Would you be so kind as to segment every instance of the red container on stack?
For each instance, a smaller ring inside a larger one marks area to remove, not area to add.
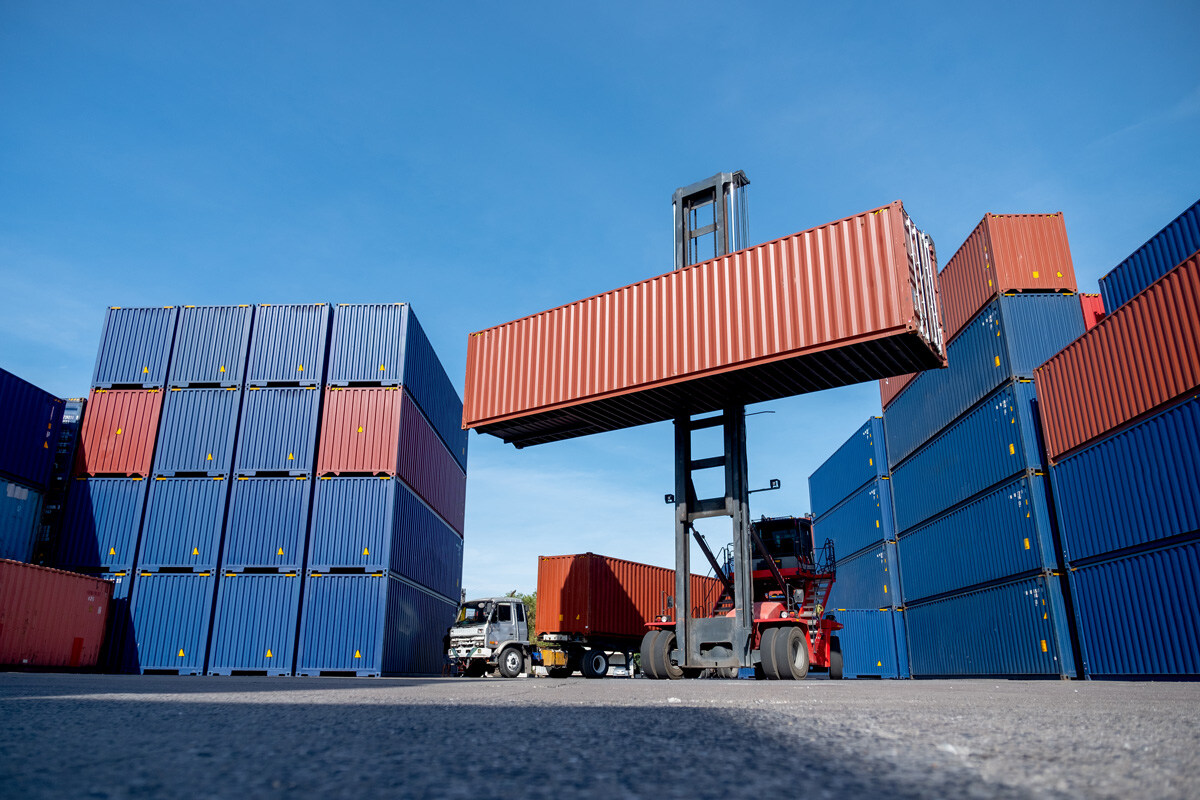
[[[97,665],[103,641],[113,583],[93,577],[7,560],[0,559],[0,665],[29,667],[90,668]]]
[[[1100,294],[1090,294],[1080,293],[1079,297],[1084,317],[1085,329],[1090,330],[1106,317],[1106,313],[1102,297]]]
[[[150,476],[155,443],[164,394],[158,389],[137,389],[119,390],[93,389],[89,395],[88,412],[83,421],[78,444],[75,471],[76,476]]]

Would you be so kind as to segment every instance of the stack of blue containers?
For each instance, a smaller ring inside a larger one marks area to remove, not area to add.
[[[0,558],[28,562],[32,561],[42,513],[43,501],[51,487],[52,472],[64,409],[63,401],[6,371],[0,369]]]
[[[833,541],[837,560],[837,574],[827,608],[845,628],[838,634],[843,656],[843,675],[848,678],[870,676],[886,678],[909,678],[905,638],[905,626],[900,600],[891,484],[887,470],[887,457],[882,418],[872,417],[808,478],[814,515],[814,538],[818,546],[825,540]]]
[[[1034,369],[1085,331],[1079,300],[1074,294],[1024,293],[1001,296],[986,304],[948,343],[948,368],[921,373],[886,408],[884,418],[895,510],[903,603],[905,610],[912,675],[1074,675],[1076,662],[1059,570],[1060,565],[1048,495],[1032,377]]]
[[[64,401],[62,421],[56,446],[53,464],[41,515],[41,528],[34,551],[34,564],[51,564],[55,562],[55,550],[64,520],[66,501],[86,402],[85,398],[71,398]]]
[[[442,666],[442,636],[453,621],[459,599],[462,564],[462,535],[404,480],[404,472],[396,462],[388,469],[359,474],[340,468],[320,476],[316,486],[296,673],[300,675],[377,675],[391,673],[438,673]],[[419,454],[430,471],[435,461],[451,465],[450,481],[465,481],[466,433],[461,427],[462,404],[410,307],[404,304],[338,305],[334,311],[328,377],[330,394],[353,388],[361,399],[391,403],[399,391],[420,417],[414,423],[436,434],[425,440],[442,452]],[[415,445],[400,433],[399,449]],[[339,462],[338,456],[322,457],[330,466]],[[333,445],[336,436],[322,440]]]

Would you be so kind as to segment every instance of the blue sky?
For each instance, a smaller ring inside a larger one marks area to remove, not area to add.
[[[411,301],[461,391],[467,333],[666,271],[671,267],[670,192],[718,171],[744,169],[750,179],[750,238],[764,241],[901,198],[947,260],[984,213],[1063,211],[1083,290],[1200,196],[1200,7],[1195,2],[916,4],[712,3],[501,4],[52,2],[0,4],[0,365],[64,397],[85,394],[107,305]],[[590,551],[666,565],[672,561],[672,513],[661,497],[673,484],[671,425],[661,424],[520,451],[472,434],[464,585],[471,594],[534,589],[537,555]],[[754,514],[802,513],[808,509],[807,475],[880,406],[872,383],[768,404],[749,423],[751,481],[782,478],[784,490],[755,496]]]

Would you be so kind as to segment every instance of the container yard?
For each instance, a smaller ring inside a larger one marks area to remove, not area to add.
[[[819,4],[484,7],[294,6],[286,17],[250,7],[66,3],[61,9],[16,3],[0,18],[0,636],[0,784],[19,797],[336,796],[826,797],[1192,798],[1200,778],[1200,262],[1198,9],[1182,3],[1015,8],[999,15],[952,2],[859,11]]]

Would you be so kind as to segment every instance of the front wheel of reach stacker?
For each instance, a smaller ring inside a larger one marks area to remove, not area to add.
[[[655,643],[661,632],[657,629],[651,629],[644,636],[640,648],[640,665],[642,673],[649,679],[659,679],[664,676],[659,674],[659,669],[655,659],[656,652]]]
[[[660,636],[656,639],[654,645],[657,658],[657,663],[661,668],[661,677],[673,680],[678,680],[684,678],[684,670],[671,660],[671,652],[676,649],[677,641],[675,633],[671,631],[662,631]]]
[[[773,642],[775,669],[779,680],[803,680],[808,673],[810,664],[808,639],[804,631],[797,627],[779,628]]]
[[[609,662],[606,654],[599,650],[589,650],[584,653],[581,664],[581,670],[584,677],[590,679],[597,679],[605,677],[608,671],[609,666]]]
[[[839,637],[833,636],[830,642],[829,677],[832,680],[843,680],[843,660]]]
[[[769,680],[775,680],[780,679],[775,669],[774,654],[774,644],[777,628],[766,628],[761,631],[759,653],[760,651],[760,666],[763,677]]]

